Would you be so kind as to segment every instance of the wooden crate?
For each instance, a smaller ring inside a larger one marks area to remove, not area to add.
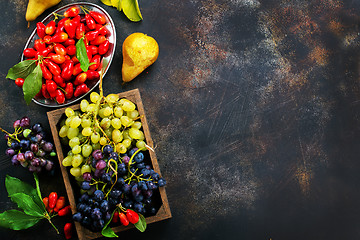
[[[75,195],[71,183],[70,178],[74,178],[69,174],[69,170],[62,166],[62,160],[64,159],[64,155],[58,132],[58,124],[63,117],[66,107],[60,109],[54,110],[47,113],[56,149],[60,167],[62,174],[71,208],[73,214],[77,211],[76,208]],[[139,91],[138,89],[117,94],[119,97],[128,99],[135,103],[140,114],[143,130],[145,136],[146,142],[150,147],[154,147],[151,137]],[[157,222],[166,219],[171,218],[171,213],[165,189],[164,187],[160,187],[159,190],[162,204],[159,210],[155,216],[147,217],[146,220],[147,224]],[[75,225],[79,240],[97,238],[102,236],[100,232],[96,233],[91,231],[84,227],[79,223],[75,221]],[[161,175],[155,152],[149,151],[150,158],[155,171]],[[134,227],[131,223],[130,225],[113,227],[112,230],[116,233]],[[80,109],[80,104],[69,106],[69,107],[75,110]]]

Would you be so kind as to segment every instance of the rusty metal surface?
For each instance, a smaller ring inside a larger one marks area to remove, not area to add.
[[[104,83],[105,93],[114,93],[139,88],[157,153],[162,174],[168,180],[167,191],[173,219],[150,225],[144,234],[132,229],[121,236],[127,239],[278,239],[360,239],[360,209],[360,160],[360,120],[359,47],[360,2],[352,0],[343,1],[337,0],[292,1],[238,0],[167,1],[163,0],[139,1],[144,20],[139,23],[129,22],[122,14],[98,1],[93,0],[109,12],[115,22],[118,37],[116,54]],[[19,88],[5,78],[8,69],[19,61],[21,51],[34,26],[27,29],[25,20],[26,0],[1,1],[0,28],[0,106],[0,127],[11,129],[12,121],[26,115],[36,122],[41,122],[49,130],[46,114],[49,109],[33,104],[26,106]],[[121,85],[121,45],[127,35],[138,31],[152,36],[159,42],[160,52],[158,61],[132,82],[125,85]],[[0,147],[0,211],[15,207],[6,196],[3,179],[7,174],[32,182],[31,174],[11,165],[4,153],[5,148],[3,140]],[[8,239],[63,239],[63,235],[57,235],[45,221],[33,228],[18,232],[0,229],[0,234]],[[43,177],[43,191],[65,192],[60,173],[51,178]],[[63,0],[59,6],[77,1]],[[54,221],[61,227],[65,220]],[[48,10],[40,18],[52,11]]]

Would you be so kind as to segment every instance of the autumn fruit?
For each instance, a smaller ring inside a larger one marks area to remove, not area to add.
[[[122,77],[124,82],[128,82],[132,80],[157,60],[159,53],[159,48],[158,44],[155,39],[145,34],[141,33],[133,33],[126,38],[123,44],[122,48],[123,54]]]
[[[28,22],[33,21],[47,9],[58,4],[61,0],[29,0],[25,17]]]

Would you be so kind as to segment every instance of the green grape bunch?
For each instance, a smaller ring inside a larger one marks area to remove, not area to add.
[[[91,161],[91,155],[93,151],[100,149],[106,145],[111,145],[118,154],[125,154],[131,148],[136,146],[138,149],[142,149],[146,146],[144,134],[142,128],[141,118],[135,104],[131,101],[125,98],[121,98],[116,94],[110,94],[106,96],[102,96],[102,91],[99,93],[93,91],[90,95],[90,101],[83,99],[80,104],[80,110],[74,110],[70,107],[65,109],[66,118],[60,124],[59,134],[62,144],[68,145],[71,149],[62,162],[63,166],[70,167],[70,172],[78,181],[82,181],[83,174],[92,172]]]

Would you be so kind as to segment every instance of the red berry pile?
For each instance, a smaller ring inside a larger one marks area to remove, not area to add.
[[[42,73],[42,86],[41,90],[36,96],[37,100],[43,98],[56,100],[57,104],[63,104],[66,100],[83,95],[90,90],[87,84],[92,81],[97,81],[100,77],[99,73],[103,56],[108,52],[110,44],[108,39],[109,31],[106,27],[106,17],[101,13],[74,6],[66,10],[63,16],[54,13],[55,19],[46,24],[38,21],[36,31],[39,38],[35,40],[32,48],[28,48],[23,51],[24,57],[28,60],[38,60]],[[77,44],[81,39],[85,42],[86,54],[90,64],[87,70],[83,71],[84,67],[80,63],[81,59],[78,59],[77,51],[79,51]],[[25,80],[20,78],[15,81],[16,86],[22,87]]]

